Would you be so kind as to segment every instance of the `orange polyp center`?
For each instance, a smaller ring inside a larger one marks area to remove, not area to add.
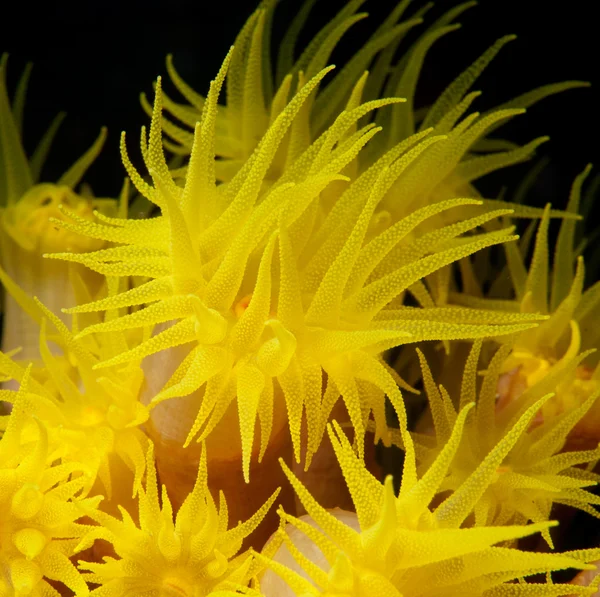
[[[249,294],[236,303],[234,310],[235,315],[239,318],[245,311],[248,307],[252,298],[252,294]]]
[[[103,412],[98,408],[94,406],[89,406],[84,409],[82,413],[81,422],[84,427],[91,427],[97,425],[104,420],[105,416]]]
[[[511,356],[510,359],[519,363],[519,374],[525,378],[527,387],[531,387],[541,380],[555,363],[555,359],[539,357],[528,352],[519,352],[515,351]]]
[[[536,356],[528,352],[515,352],[507,359],[506,366],[507,371],[501,375],[498,381],[496,409],[500,411],[506,406],[516,400],[527,390],[543,379],[556,363],[558,359]],[[556,395],[546,403],[541,411],[536,414],[530,425],[530,429],[534,428],[543,422],[544,417],[559,415],[569,409],[579,407],[598,387],[598,382],[592,378],[593,371],[589,366],[581,365],[575,369],[575,374],[556,386]]]
[[[180,578],[176,576],[169,576],[164,579],[162,585],[164,597],[190,597],[192,594],[192,587]]]

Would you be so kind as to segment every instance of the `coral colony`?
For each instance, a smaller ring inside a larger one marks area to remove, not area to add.
[[[426,53],[472,3],[459,5],[432,21],[422,3],[402,0],[346,62],[334,69],[329,58],[338,41],[363,17],[361,0],[349,0],[303,49],[296,42],[315,1],[302,4],[272,62],[270,44],[275,0],[263,0],[244,25],[210,85],[195,91],[178,74],[169,56],[166,71],[179,99],[171,99],[157,79],[153,99],[141,98],[150,120],[139,136],[123,133],[120,148],[126,178],[120,198],[96,198],[81,180],[101,149],[107,131],[56,181],[40,180],[40,172],[62,117],[54,121],[32,155],[27,155],[20,141],[29,68],[10,94],[6,85],[7,55],[0,69],[0,277],[4,287],[0,401],[0,596],[190,597],[247,595],[270,597],[492,597],[592,595],[600,581],[594,572],[600,548],[565,552],[555,547],[557,524],[576,509],[599,518],[595,465],[600,458],[600,370],[596,347],[600,338],[600,282],[587,287],[576,226],[590,166],[578,176],[564,205],[542,209],[482,196],[476,188],[480,177],[532,157],[545,136],[521,146],[493,135],[500,126],[547,96],[587,84],[571,80],[532,90],[486,113],[477,112],[476,79],[512,36],[497,40],[427,108],[414,108],[415,90]],[[384,474],[374,444],[403,451],[396,478]],[[417,423],[407,416],[406,396],[427,406]],[[147,202],[147,218],[127,218],[132,200]],[[566,582],[552,573],[571,570]]]

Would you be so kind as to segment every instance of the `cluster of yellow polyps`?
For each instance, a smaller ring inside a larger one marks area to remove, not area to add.
[[[128,176],[119,201],[94,199],[89,189],[74,190],[100,150],[105,132],[56,184],[39,182],[41,166],[62,117],[56,119],[29,160],[22,147],[20,134],[29,68],[10,102],[5,84],[6,56],[0,66],[0,278],[6,289],[0,370],[5,411],[0,424],[0,595],[127,597],[284,596],[376,597],[593,594],[596,587],[553,583],[553,570],[593,570],[600,548],[559,554],[520,551],[517,540],[539,531],[552,548],[552,505],[572,506],[597,517],[600,499],[587,489],[600,479],[593,469],[600,456],[596,400],[600,391],[594,322],[600,302],[598,284],[584,291],[584,268],[576,233],[581,188],[589,168],[576,180],[565,212],[482,198],[472,183],[485,174],[529,158],[545,136],[520,147],[488,135],[543,97],[585,84],[571,81],[539,88],[484,114],[470,110],[479,93],[469,91],[480,74],[513,35],[498,40],[425,110],[414,110],[415,89],[425,56],[436,40],[457,28],[456,18],[473,3],[461,4],[440,17],[394,62],[402,38],[422,24],[428,4],[406,20],[410,0],[401,0],[362,48],[335,75],[327,64],[337,41],[366,14],[358,12],[363,0],[350,0],[295,60],[296,39],[316,1],[304,3],[281,45],[274,79],[269,58],[275,0],[264,0],[244,26],[205,97],[188,87],[167,58],[167,72],[187,103],[176,103],[156,84],[153,105],[141,96],[152,121],[139,140],[146,173],[133,168],[123,134],[120,153]],[[378,442],[404,450],[399,493],[381,471],[372,447]],[[429,407],[415,429],[410,429],[402,391],[417,394],[416,385],[424,387]],[[157,215],[128,220],[129,181]],[[540,219],[530,266],[527,257],[533,226],[520,241],[510,218]],[[547,231],[552,217],[562,220],[551,268]],[[401,358],[392,367],[388,350],[401,346]],[[498,245],[506,257],[498,270]]]

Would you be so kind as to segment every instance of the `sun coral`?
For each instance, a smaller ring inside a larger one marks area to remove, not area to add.
[[[175,515],[165,486],[163,484],[160,500],[154,463],[153,446],[148,447],[145,488],[139,491],[139,527],[125,509],[121,509],[122,521],[97,510],[87,512],[99,525],[84,536],[77,550],[88,548],[97,538],[109,541],[114,547],[118,558],[105,557],[103,563],[79,561],[79,569],[92,571],[83,575],[89,582],[100,585],[89,594],[99,597],[134,594],[150,597],[209,597],[223,597],[239,594],[259,570],[248,551],[239,553],[243,541],[260,523],[275,500],[277,492],[248,520],[229,529],[228,512],[226,498],[221,492],[218,509],[207,486],[207,463],[205,450],[201,457],[195,486]]]
[[[69,558],[75,553],[75,547],[90,528],[78,523],[82,506],[92,513],[101,498],[78,499],[87,480],[82,463],[58,463],[48,440],[48,433],[43,423],[31,416],[36,409],[29,390],[30,376],[26,371],[15,400],[13,411],[7,419],[6,430],[0,441],[0,596],[58,597],[60,594],[47,580],[57,581],[72,590],[77,597],[88,595],[87,585]]]
[[[600,478],[592,469],[600,457],[599,436],[598,283],[584,292],[583,246],[575,235],[581,188],[589,169],[576,179],[565,213],[482,197],[474,185],[487,174],[531,158],[546,136],[520,146],[494,136],[499,127],[549,95],[586,85],[575,80],[540,87],[482,113],[472,111],[481,93],[471,90],[482,73],[514,36],[501,37],[468,67],[430,105],[417,109],[415,98],[423,65],[436,41],[459,28],[457,20],[474,2],[459,3],[420,30],[429,6],[401,0],[342,68],[327,66],[339,43],[365,16],[362,0],[349,0],[299,53],[295,48],[317,2],[305,0],[282,42],[272,66],[271,35],[277,0],[262,0],[241,30],[204,98],[183,81],[168,57],[166,71],[185,101],[171,99],[157,79],[153,104],[141,96],[151,124],[139,137],[143,171],[133,165],[123,134],[120,154],[128,176],[119,201],[98,199],[78,184],[102,147],[107,131],[56,183],[40,182],[40,170],[63,115],[58,116],[29,159],[21,135],[29,65],[9,100],[5,55],[0,62],[0,280],[6,289],[0,399],[14,408],[0,419],[0,596],[193,597],[319,597],[480,597],[590,595],[600,586],[600,575],[587,587],[559,584],[555,571],[593,570],[600,548],[551,554],[517,550],[517,540],[539,532],[553,548],[551,507],[560,518],[571,506],[600,518],[592,487]],[[417,368],[428,397],[432,429],[413,432],[406,391],[416,399]],[[397,496],[390,475],[382,484],[370,469],[385,463],[395,441],[405,451]],[[436,383],[423,354],[436,354],[437,363],[453,380],[452,393]],[[562,218],[551,269],[548,246],[550,218]],[[364,444],[368,433],[385,453],[374,465]],[[389,364],[398,349],[409,364],[410,379]],[[513,219],[540,219],[537,237],[532,222],[519,240]],[[345,489],[355,511],[325,508],[338,502]],[[574,439],[589,443],[590,450],[566,451]],[[130,181],[141,196],[130,202]]]
[[[290,94],[320,72],[328,63],[331,53],[340,39],[353,25],[368,15],[356,12],[363,2],[355,0],[347,4],[330,23],[319,32],[299,58],[294,62],[293,55],[298,36],[315,2],[305,2],[289,29],[278,51],[276,80],[274,82],[271,64],[271,28],[276,1],[264,0],[248,19],[233,43],[237,51],[233,57],[228,74],[226,103],[217,116],[215,152],[220,159],[216,164],[216,178],[220,181],[230,181],[250,157],[265,133],[289,100]],[[327,91],[317,90],[315,97],[308,100],[278,148],[266,176],[269,181],[277,180],[285,171],[335,119],[344,106],[354,86],[374,57],[383,49],[400,40],[420,19],[416,18],[404,23],[397,24],[405,10],[407,2],[399,5],[366,44],[327,86]],[[204,108],[205,98],[190,88],[182,79],[174,68],[172,56],[167,57],[167,69],[171,79],[189,105],[178,104],[164,95],[164,107],[168,113],[182,123],[193,129]],[[164,132],[175,142],[164,140],[165,146],[177,154],[190,154],[193,143],[193,134],[165,118],[163,124]],[[150,114],[152,109],[143,94],[141,103]]]
[[[557,554],[532,553],[495,545],[549,528],[551,523],[523,526],[460,528],[466,516],[465,505],[486,489],[487,480],[476,473],[463,483],[461,499],[449,498],[433,509],[430,504],[444,479],[461,440],[462,428],[472,404],[466,406],[457,417],[450,437],[443,450],[420,480],[416,472],[410,437],[404,434],[407,452],[399,496],[395,497],[391,476],[382,484],[368,473],[339,426],[334,422],[329,434],[353,498],[356,511],[356,524],[350,524],[351,514],[330,513],[318,504],[283,463],[284,469],[310,516],[313,524],[281,512],[282,521],[301,532],[321,550],[324,567],[314,564],[290,539],[284,525],[260,558],[272,571],[263,575],[260,585],[266,597],[284,597],[288,595],[368,597],[412,595],[432,596],[467,595],[570,595],[587,589],[566,584],[523,582],[524,577],[565,568],[586,568],[585,563],[597,557],[598,550]],[[275,549],[282,543],[294,558],[296,571],[276,561],[281,556]],[[274,590],[273,572],[283,578],[292,590]]]
[[[357,82],[366,101],[383,97],[404,97],[408,104],[384,108],[375,114],[374,122],[385,130],[358,158],[353,166],[358,173],[384,153],[416,132],[435,126],[440,134],[448,133],[479,92],[464,97],[477,78],[498,53],[514,36],[505,36],[495,43],[448,87],[434,105],[419,111],[414,110],[414,94],[426,54],[436,41],[461,27],[453,21],[476,3],[466,2],[454,7],[430,25],[403,54],[404,59],[394,63],[395,54],[409,32],[422,24],[430,5],[425,5],[404,21],[410,2],[398,3],[367,41],[324,88],[319,87],[314,97],[309,100],[274,156],[267,178],[274,181],[330,126],[355,91],[354,87]],[[287,31],[277,51],[276,65],[271,65],[271,30],[276,1],[264,0],[246,22],[235,41],[236,51],[229,70],[226,101],[217,116],[215,152],[220,158],[216,165],[216,176],[219,181],[230,181],[251,155],[260,140],[285,105],[292,90],[319,72],[327,63],[338,42],[369,14],[358,12],[365,0],[350,1],[317,33],[297,59],[293,59],[298,37],[316,3],[306,0]],[[488,172],[526,159],[545,138],[540,138],[521,148],[509,142],[495,139],[470,139],[463,137],[459,151],[456,143],[437,146],[439,166],[446,157],[443,169],[429,171],[433,178],[428,183],[438,199],[477,194],[468,183]],[[200,118],[206,99],[183,81],[168,56],[167,70],[175,86],[189,104],[179,104],[164,95],[164,109],[180,123],[192,129]],[[577,80],[546,86],[518,97],[504,105],[501,109],[526,108],[549,95],[587,84]],[[163,119],[163,130],[172,141],[165,140],[165,147],[177,154],[190,154],[194,135],[171,120]],[[511,113],[498,114],[498,122],[490,124],[492,133]],[[143,94],[142,102],[148,114],[153,110]],[[415,207],[405,198],[406,208],[409,212]],[[455,164],[464,157],[464,162],[454,171]],[[392,198],[388,206],[400,208]],[[427,195],[419,196],[420,201],[430,201]]]
[[[520,399],[523,393],[547,377],[552,381],[545,384],[547,391],[555,392],[555,397],[544,405],[543,416],[550,417],[576,409],[600,389],[599,379],[598,356],[594,354],[598,338],[597,319],[600,306],[600,284],[596,283],[584,291],[585,268],[582,253],[583,245],[575,246],[576,220],[572,218],[563,220],[558,234],[551,267],[548,243],[549,211],[548,206],[539,226],[529,267],[525,266],[525,257],[531,238],[531,232],[524,236],[521,246],[505,247],[507,262],[505,270],[509,275],[515,297],[513,301],[455,295],[452,300],[471,306],[494,307],[498,310],[543,313],[549,318],[534,330],[526,331],[511,339],[512,351],[504,363],[498,388],[500,408]],[[594,406],[576,428],[574,443],[585,448],[595,448],[600,440],[598,429],[600,407]],[[572,188],[566,212],[577,217],[583,183],[591,170],[589,165],[576,179]]]
[[[4,54],[0,62],[0,277],[10,276],[29,295],[36,296],[55,312],[66,306],[77,304],[69,275],[69,268],[62,264],[41,259],[42,254],[49,251],[68,250],[83,252],[104,247],[104,241],[86,238],[57,227],[51,223],[51,218],[61,218],[60,205],[67,206],[82,218],[91,218],[93,209],[116,214],[116,201],[109,199],[101,199],[77,194],[74,190],[102,148],[106,135],[104,127],[95,143],[54,183],[40,182],[41,170],[64,114],[58,115],[40,141],[29,161],[21,142],[21,132],[26,90],[31,67],[27,67],[21,77],[11,109],[6,86],[6,68],[8,56]],[[5,316],[1,347],[7,352],[20,346],[22,359],[37,358],[38,328],[11,296],[6,296],[4,307]],[[76,270],[95,291],[99,286],[102,278],[76,265]]]
[[[561,385],[561,380],[572,375],[576,364],[562,370],[560,376],[553,374],[540,383],[530,386],[520,399],[519,408],[499,408],[496,403],[498,382],[508,351],[501,347],[492,359],[482,380],[473,414],[467,419],[462,439],[447,475],[439,487],[440,493],[453,492],[449,499],[457,504],[465,497],[469,479],[474,476],[485,489],[476,502],[462,501],[460,508],[471,507],[475,526],[519,524],[529,521],[539,522],[548,521],[553,504],[564,504],[578,508],[600,518],[600,513],[591,504],[600,504],[600,498],[585,489],[596,484],[600,476],[578,467],[583,464],[594,464],[600,457],[600,448],[583,451],[561,452],[571,431],[586,415],[600,395],[599,389],[577,407],[551,418],[539,416],[543,407],[553,396],[552,389]],[[437,388],[422,353],[418,352],[436,435],[413,434],[419,469],[424,474],[447,445],[457,414],[455,404],[461,407],[476,400],[477,372],[481,343],[477,341],[471,350],[462,380],[460,400],[454,403],[442,385]],[[548,529],[542,531],[545,540],[553,546]]]
[[[84,492],[89,492],[95,482],[110,500],[114,486],[122,503],[126,503],[128,497],[124,490],[129,481],[120,475],[114,480],[114,456],[118,457],[135,476],[134,495],[144,473],[147,439],[140,427],[148,418],[148,411],[138,400],[143,381],[143,374],[138,363],[133,362],[118,371],[106,369],[100,377],[91,369],[100,359],[112,356],[115,351],[128,346],[128,340],[122,332],[114,332],[100,339],[75,340],[71,331],[41,303],[32,301],[23,305],[41,324],[39,348],[43,366],[29,381],[28,404],[32,414],[40,418],[48,429],[51,452],[65,464],[80,463],[81,469],[85,471]],[[22,383],[28,371],[5,354],[0,353],[0,371],[6,378]],[[50,336],[52,343],[61,348],[61,356],[56,356],[51,352],[47,331],[49,321],[59,334]],[[8,403],[14,402],[20,393],[9,390],[1,390],[0,398]],[[108,311],[107,319],[117,313]]]
[[[424,207],[369,239],[368,232],[374,209],[400,174],[441,140],[424,132],[395,147],[347,187],[334,208],[326,213],[318,195],[333,181],[347,180],[340,173],[378,130],[370,124],[354,133],[350,128],[367,112],[397,100],[389,99],[360,104],[357,99],[316,142],[305,151],[276,184],[263,189],[264,177],[285,132],[328,69],[310,80],[280,113],[245,166],[228,185],[215,185],[214,162],[215,118],[217,97],[231,57],[231,53],[212,86],[195,134],[195,144],[183,189],[175,184],[164,159],[161,143],[161,91],[158,85],[148,145],[142,138],[144,159],[153,179],[153,187],[141,179],[123,152],[125,164],[137,188],[160,207],[163,215],[145,222],[103,218],[95,224],[64,210],[75,221],[60,226],[96,238],[120,242],[122,246],[84,254],[60,253],[51,257],[82,263],[101,274],[117,276],[146,275],[152,280],[125,293],[68,310],[77,313],[152,303],[144,309],[111,321],[87,327],[80,335],[174,323],[139,346],[96,366],[112,366],[191,342],[193,349],[150,404],[151,408],[168,399],[191,394],[207,384],[199,411],[185,444],[199,434],[202,441],[213,430],[237,394],[245,476],[248,480],[256,418],[261,421],[261,457],[269,442],[275,379],[285,395],[296,460],[300,459],[300,433],[303,410],[308,422],[307,464],[319,444],[329,412],[341,394],[359,438],[364,435],[365,419],[374,410],[377,425],[381,425],[385,393],[396,403],[400,400],[394,376],[379,357],[383,350],[407,342],[493,336],[529,327],[536,317],[474,312],[469,310],[385,309],[392,302],[426,275],[484,247],[512,240],[511,230],[457,238],[507,211],[499,210],[420,236],[408,247],[406,239],[426,219],[457,206],[479,204],[477,200],[459,199]],[[323,370],[329,381],[321,403]]]
[[[415,92],[426,55],[436,41],[461,27],[453,21],[476,3],[468,2],[457,5],[432,23],[395,63],[395,56],[406,35],[422,24],[430,5],[425,5],[404,21],[410,2],[399,2],[359,51],[341,69],[324,88],[322,82],[304,104],[289,131],[284,135],[265,175],[265,184],[275,183],[295,161],[334,122],[340,111],[380,97],[402,97],[407,101],[385,105],[361,117],[361,123],[383,128],[346,167],[343,173],[357,177],[400,143],[413,144],[420,134],[438,137],[436,144],[401,172],[374,209],[366,239],[392,226],[418,208],[451,198],[481,197],[472,183],[489,173],[530,158],[547,137],[540,137],[521,147],[508,141],[490,137],[497,129],[535,103],[555,93],[588,85],[576,80],[547,85],[521,95],[486,113],[469,112],[480,92],[469,92],[485,68],[514,36],[503,36],[452,82],[431,106],[415,109]],[[363,0],[350,1],[315,36],[295,62],[293,58],[297,38],[316,3],[305,1],[278,48],[275,80],[271,71],[271,27],[276,1],[264,0],[244,25],[235,42],[236,50],[228,72],[226,102],[217,115],[215,130],[215,177],[221,181],[230,181],[248,159],[295,89],[325,66],[337,44],[368,13],[359,13]],[[467,205],[430,216],[420,227],[436,235],[444,224],[466,225],[468,219],[490,210],[510,207],[514,217],[542,217],[541,209],[484,198],[482,206]],[[190,105],[178,104],[165,96],[164,107],[179,122],[193,129],[206,101],[180,78],[169,56],[166,67],[177,89]],[[426,275],[426,285],[418,283],[413,286],[420,304],[443,306],[453,285],[449,266]],[[163,117],[163,132],[175,142],[164,139],[165,147],[179,156],[191,153],[193,133]],[[315,247],[328,243],[329,251],[339,251],[351,228],[338,225],[334,231],[331,219],[312,240]],[[333,206],[340,197],[340,183],[331,183],[321,194],[324,205]],[[398,245],[384,261],[412,258],[410,251]],[[143,106],[151,113],[150,105],[142,95]],[[352,218],[360,216],[355,205]]]

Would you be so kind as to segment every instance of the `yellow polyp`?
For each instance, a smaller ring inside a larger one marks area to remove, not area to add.
[[[498,407],[501,408],[508,403],[518,399],[523,392],[541,382],[558,362],[542,358],[529,353],[518,353],[513,352],[507,361],[508,372],[503,375],[515,378],[510,381],[511,387],[508,391],[499,390],[499,398]],[[563,412],[572,406],[580,403],[600,388],[600,382],[592,378],[593,369],[579,364],[575,369],[573,377],[569,380],[566,379],[556,386],[556,396],[544,409],[545,414],[549,414],[551,410],[556,414]]]
[[[167,490],[163,487],[160,500],[152,445],[146,454],[147,464],[146,482],[139,493],[139,523],[134,522],[126,511],[121,512],[122,521],[102,512],[90,511],[88,515],[98,524],[90,527],[77,549],[83,549],[99,538],[109,541],[115,549],[118,559],[106,559],[103,563],[79,561],[79,569],[93,572],[94,581],[101,585],[100,591],[109,594],[125,584],[136,594],[153,594],[177,597],[184,596],[208,595],[247,585],[252,575],[252,555],[241,547],[242,541],[261,523],[277,496],[277,491],[248,519],[235,525],[230,524],[230,514],[225,499],[222,495],[217,506],[208,487],[207,458],[204,450],[197,471],[195,484],[181,505],[173,512]]]
[[[551,367],[551,362],[547,359],[535,355],[529,352],[516,350],[512,352],[510,356],[506,361],[504,366],[505,370],[513,370],[515,367],[519,368],[519,374],[525,378],[527,387],[530,387],[539,381],[544,377]]]
[[[71,279],[72,270],[77,270],[92,295],[98,292],[102,281],[100,277],[79,265],[74,267],[66,263],[54,264],[44,261],[43,256],[49,252],[73,251],[77,253],[98,250],[106,244],[105,240],[87,238],[60,226],[56,222],[65,221],[64,209],[85,221],[92,220],[94,208],[110,214],[116,212],[116,201],[94,198],[89,190],[85,195],[76,193],[75,188],[100,151],[106,137],[106,128],[102,130],[95,143],[54,183],[39,181],[41,168],[60,120],[56,120],[42,139],[29,161],[22,146],[15,105],[12,113],[6,90],[4,62],[0,78],[0,126],[5,133],[0,140],[0,171],[6,173],[0,185],[0,268],[28,295],[38,297],[54,311],[60,313],[62,308],[74,307],[77,303]],[[5,315],[2,338],[2,350],[8,351],[21,346],[23,359],[39,359],[36,340],[38,323],[31,320],[28,306],[23,304],[21,296],[11,296],[8,287],[3,307]],[[13,103],[19,103],[22,118],[24,95],[17,95]]]
[[[195,436],[207,439],[236,400],[240,417],[241,457],[247,478],[254,449],[256,421],[260,421],[262,453],[269,443],[272,387],[280,387],[286,403],[295,458],[300,460],[302,420],[307,412],[309,459],[318,447],[334,403],[321,403],[324,373],[337,385],[357,433],[357,445],[362,454],[365,420],[372,411],[380,412],[390,388],[396,387],[390,372],[373,373],[374,362],[384,350],[410,341],[464,339],[511,333],[533,325],[536,315],[517,315],[464,325],[472,314],[456,310],[452,325],[427,307],[406,322],[398,309],[388,307],[418,281],[485,247],[514,240],[511,228],[477,235],[476,229],[509,212],[504,209],[485,211],[456,225],[445,226],[440,214],[468,206],[481,207],[481,200],[451,199],[402,215],[386,207],[387,217],[376,217],[395,185],[413,180],[424,156],[434,156],[447,136],[418,133],[377,158],[370,168],[353,176],[344,175],[381,130],[360,120],[401,100],[393,97],[360,103],[365,80],[362,69],[346,110],[340,113],[317,141],[288,165],[278,181],[266,180],[289,134],[291,142],[319,84],[332,68],[321,69],[321,57],[304,66],[314,71],[267,127],[255,150],[227,185],[217,185],[214,164],[218,140],[214,115],[219,89],[231,59],[231,70],[242,58],[234,51],[228,55],[204,106],[201,124],[195,127],[194,149],[181,189],[168,170],[161,142],[162,88],[157,84],[147,148],[141,151],[154,184],[139,189],[162,210],[153,221],[152,243],[137,221],[106,220],[91,227],[75,220],[68,228],[96,238],[115,239],[115,228],[131,230],[131,236],[120,239],[124,246],[80,256],[65,254],[57,257],[81,262],[101,274],[120,276],[148,276],[151,280],[116,297],[121,307],[145,307],[82,330],[80,337],[154,326],[154,334],[139,345],[98,363],[95,368],[114,366],[182,346],[185,353],[166,377],[152,366],[148,377],[164,379],[162,389],[149,378],[150,406],[155,409],[166,400],[198,394],[196,420],[187,420],[189,435],[185,445]],[[206,218],[192,201],[200,188],[208,201]],[[102,299],[78,309],[93,312],[110,307]],[[239,83],[240,72],[228,73],[228,93]],[[182,414],[161,429],[185,427]],[[371,222],[388,223],[376,236]],[[488,118],[474,128],[484,132]],[[250,22],[245,35],[261,22]]]
[[[28,190],[18,203],[2,211],[2,222],[4,229],[17,244],[24,249],[36,252],[40,255],[50,252],[57,252],[67,249],[79,252],[96,250],[104,246],[104,241],[86,238],[57,226],[55,220],[64,220],[65,217],[59,208],[63,206],[69,209],[74,215],[88,219],[92,218],[94,207],[92,200],[77,195],[71,188],[43,182]]]
[[[476,382],[481,345],[477,343],[471,350],[463,377],[460,404],[476,399],[474,415],[467,419],[462,439],[456,450],[456,455],[440,488],[441,492],[453,492],[446,502],[455,509],[454,517],[464,520],[470,512],[474,515],[475,525],[507,525],[522,520],[541,522],[549,519],[552,503],[566,504],[600,517],[595,506],[600,505],[600,500],[586,488],[593,483],[578,478],[577,464],[596,462],[600,455],[597,444],[589,450],[573,451],[561,454],[568,437],[586,417],[600,393],[600,386],[583,395],[576,395],[572,378],[577,360],[542,368],[544,375],[538,375],[539,363],[523,350],[510,353],[506,346],[498,350],[489,363],[478,392]],[[427,452],[422,451],[426,441],[420,434],[414,434],[417,452],[422,454],[419,465],[421,472],[431,470],[433,458],[448,446],[444,429],[454,423],[454,406],[440,404],[442,398],[434,392],[435,385],[425,383],[433,418],[437,446],[429,445]],[[542,530],[544,538],[552,548],[552,540],[548,531]],[[525,356],[527,360],[516,366],[516,359]],[[479,485],[474,482],[466,491],[471,479],[479,478]],[[519,395],[505,396],[516,391]],[[427,364],[422,362],[425,372]]]
[[[235,399],[235,386],[228,382],[222,394],[224,413],[210,414],[204,425],[192,425],[198,414],[211,406],[229,377],[225,371],[209,381],[208,386],[177,400],[165,400],[152,407],[146,428],[156,447],[157,466],[162,480],[169,488],[169,494],[175,508],[182,503],[193,487],[196,478],[201,445],[194,440],[201,439],[206,442],[210,469],[209,485],[214,492],[222,489],[227,497],[231,520],[247,519],[274,489],[282,485],[284,478],[277,461],[278,456],[290,457],[291,451],[285,404],[280,390],[276,387],[271,398],[265,393],[260,399],[254,437],[262,439],[253,443],[250,460],[250,478],[252,484],[248,491],[239,491],[245,484],[242,468],[242,450],[238,407]],[[144,364],[146,387],[142,395],[143,402],[150,401],[160,390],[179,365],[192,355],[189,347],[177,347],[149,357]],[[277,518],[274,512],[269,514],[264,524],[252,534],[252,545],[262,544],[276,528]],[[293,493],[288,489],[280,499],[288,507],[293,504]],[[264,450],[263,458],[259,459],[261,446]],[[271,420],[263,413],[270,410]]]
[[[0,439],[0,580],[0,589],[7,595],[24,595],[53,594],[48,579],[59,579],[75,595],[87,595],[87,585],[69,559],[74,553],[75,545],[88,530],[77,522],[82,516],[81,506],[90,511],[95,510],[101,498],[85,498],[80,495],[85,482],[82,464],[62,463],[53,454],[57,445],[41,422],[32,417],[34,408],[30,390],[36,387],[29,367],[25,373],[15,397],[9,423]]]
[[[598,336],[595,329],[599,298],[595,285],[585,290],[585,267],[580,248],[575,245],[575,228],[578,215],[582,186],[591,169],[589,164],[573,183],[564,219],[561,224],[553,254],[550,249],[548,239],[551,212],[550,205],[546,206],[537,231],[531,262],[527,265],[524,259],[528,252],[524,245],[534,236],[531,226],[521,246],[506,247],[506,262],[512,289],[507,289],[500,278],[493,283],[494,293],[501,293],[505,297],[514,296],[514,308],[524,312],[548,313],[547,319],[536,329],[522,332],[511,341],[512,351],[505,361],[498,387],[498,410],[508,409],[512,412],[519,407],[510,405],[533,388],[547,384],[547,391],[555,391],[556,396],[545,405],[540,416],[548,418],[579,408],[600,387],[594,381],[598,363],[598,355],[594,354]],[[600,439],[600,434],[593,430],[600,408],[594,405],[572,432],[569,441],[572,445],[594,448]],[[511,301],[497,301],[508,309]],[[480,304],[487,304],[485,298]]]
[[[556,352],[548,347],[540,346],[538,354],[517,345],[505,361],[502,369],[503,375],[499,378],[498,387],[499,398],[497,404],[498,409],[502,409],[508,404],[518,399],[527,390],[542,382],[552,371],[567,366],[571,362],[580,361],[581,335],[577,320],[570,320],[569,325],[571,334],[569,344],[562,357],[556,358]],[[600,382],[593,378],[594,369],[586,365],[578,364],[575,368],[559,382],[555,383],[555,397],[543,407],[543,412],[539,416],[551,417],[563,413],[567,410],[583,403],[589,397],[600,388]],[[586,414],[586,419],[591,420],[590,416]]]
[[[108,370],[101,379],[91,372],[99,354],[108,354],[126,342],[119,332],[92,344],[75,340],[72,333],[55,314],[48,311],[43,304],[33,301],[42,325],[38,340],[39,351],[43,365],[43,373],[39,379],[31,380],[29,397],[32,413],[43,418],[50,434],[55,455],[65,464],[82,463],[81,467],[86,473],[81,479],[84,493],[88,493],[100,475],[107,497],[111,492],[111,470],[119,467],[110,463],[113,455],[122,460],[125,468],[130,469],[135,477],[135,487],[141,480],[145,465],[143,456],[148,439],[139,427],[148,419],[148,411],[139,401],[139,393],[143,379],[138,366],[129,365],[121,370]],[[18,363],[2,355],[13,383],[23,382],[26,372]],[[55,328],[53,342],[62,347],[61,356],[55,356],[50,349],[48,318]],[[13,401],[10,391],[3,399]]]
[[[273,545],[267,545],[259,560],[272,570],[262,575],[260,587],[265,597],[290,597],[294,595],[367,597],[394,596],[417,594],[483,594],[494,591],[526,596],[531,594],[532,586],[522,578],[536,573],[569,567],[582,570],[600,551],[560,554],[534,553],[494,546],[508,540],[547,530],[554,523],[504,526],[477,525],[471,528],[464,528],[462,517],[453,517],[452,496],[436,507],[432,503],[438,490],[443,487],[457,453],[468,409],[461,412],[452,432],[453,437],[424,474],[406,492],[401,485],[399,496],[395,496],[391,476],[382,484],[369,474],[340,427],[334,422],[328,432],[353,500],[356,513],[348,513],[335,509],[330,511],[321,506],[284,464],[284,471],[309,515],[297,518],[281,510],[282,526]],[[535,594],[548,596],[570,594],[572,586],[548,582],[535,581]],[[465,491],[484,491],[495,479],[475,473],[461,484]],[[274,579],[274,573],[281,577],[288,587]],[[415,458],[407,452],[407,459]]]

